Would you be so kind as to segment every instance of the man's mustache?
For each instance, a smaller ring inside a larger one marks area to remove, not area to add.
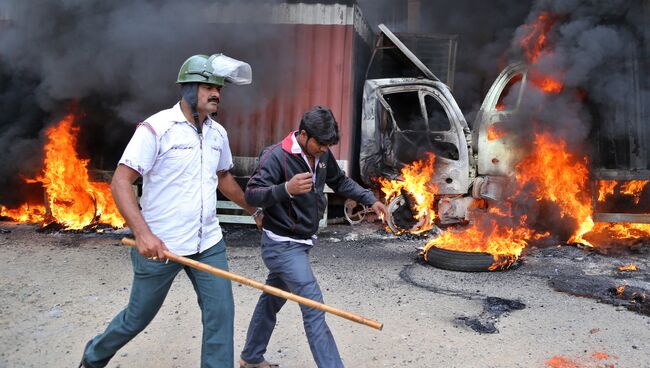
[[[220,103],[220,98],[218,97],[210,97],[209,99],[208,97],[208,102],[215,102]]]

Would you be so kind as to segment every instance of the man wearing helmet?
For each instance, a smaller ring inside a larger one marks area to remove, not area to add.
[[[216,212],[216,189],[250,213],[254,213],[256,209],[246,204],[242,190],[229,172],[233,165],[226,130],[210,116],[217,112],[222,88],[225,82],[244,84],[250,83],[250,66],[221,54],[191,56],[181,67],[177,81],[180,85],[182,98],[174,107],[157,113],[140,123],[125,150],[113,177],[111,187],[116,204],[136,238],[136,249],[131,249],[131,259],[134,271],[134,276],[129,303],[112,321],[103,333],[95,337],[87,343],[80,367],[104,367],[119,349],[131,340],[150,323],[160,308],[175,277],[184,268],[195,290],[202,313],[203,332],[201,356],[201,367],[233,367],[233,325],[234,309],[231,285],[229,280],[171,262],[165,262],[164,250],[227,270],[226,249]],[[143,192],[139,207],[131,186],[140,175],[143,179]],[[255,216],[257,224],[261,224],[261,216]]]

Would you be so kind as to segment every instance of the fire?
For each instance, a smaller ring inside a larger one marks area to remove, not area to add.
[[[604,202],[608,196],[614,193],[614,190],[618,183],[616,181],[608,180],[601,180],[597,182],[598,188],[598,194],[597,201],[602,202]]]
[[[627,196],[633,196],[635,205],[639,203],[642,192],[650,181],[646,180],[632,180],[630,181],[626,181],[620,185],[620,194]],[[599,191],[598,194],[598,202],[604,202],[607,198],[607,197],[614,194],[614,190],[619,184],[619,182],[611,180],[601,180],[597,182]]]
[[[579,243],[589,246],[597,246],[591,239],[638,239],[650,236],[650,224],[614,223],[594,223],[592,216],[592,206],[590,196],[588,163],[586,157],[580,157],[569,152],[565,141],[558,139],[547,133],[535,134],[532,152],[517,165],[515,177],[521,187],[528,183],[533,183],[534,189],[532,193],[538,201],[546,200],[555,203],[560,211],[560,216],[573,218],[578,224],[568,242]],[[613,181],[598,181],[598,201],[604,201],[608,194],[613,193],[617,182]],[[625,184],[628,189],[624,194],[639,196],[648,181],[630,181]]]
[[[78,127],[73,126],[75,115],[71,112],[55,125],[46,130],[47,142],[44,148],[45,154],[43,173],[38,177],[33,179],[28,179],[28,182],[41,182],[47,194],[47,207],[51,220],[62,225],[67,229],[80,229],[97,222],[106,224],[116,227],[123,227],[125,222],[119,214],[111,195],[109,184],[90,182],[87,167],[89,160],[80,159],[75,149],[77,140]],[[16,210],[7,210],[3,209],[2,214],[20,222],[45,221],[45,207],[32,208],[24,206]]]
[[[548,49],[548,34],[556,22],[558,17],[554,14],[549,12],[542,12],[537,18],[535,22],[531,24],[524,25],[525,35],[521,37],[519,44],[530,63],[535,64],[542,53]]]
[[[520,219],[520,226],[505,226],[498,223],[496,216],[490,216],[478,223],[474,223],[468,228],[461,231],[451,230],[446,231],[436,238],[426,243],[423,250],[425,261],[427,258],[429,248],[434,247],[455,251],[488,253],[493,256],[494,261],[489,270],[506,269],[519,258],[523,249],[527,246],[529,240],[539,238],[542,236],[535,234],[534,230],[526,228],[523,224],[526,220],[525,216]]]
[[[584,235],[591,237],[601,239],[638,239],[650,237],[650,224],[630,223],[597,223],[591,231]]]
[[[628,265],[619,266],[618,269],[620,271],[636,271],[638,270],[636,262],[633,262]]]
[[[539,80],[533,79],[532,80],[533,83],[544,92],[549,93],[557,94],[562,91],[563,85],[560,81],[553,78],[549,76],[545,76]]]
[[[493,124],[488,127],[487,135],[488,141],[491,141],[502,138],[508,134],[508,131],[504,128],[503,128],[501,124]]]
[[[433,227],[435,214],[433,210],[433,206],[436,194],[438,190],[437,185],[431,181],[434,171],[435,155],[432,153],[428,153],[427,158],[415,162],[402,168],[401,173],[402,180],[390,180],[383,178],[377,178],[387,202],[389,202],[404,191],[411,195],[415,202],[413,210],[415,219],[429,219],[412,233],[420,233],[429,230]]]
[[[635,180],[631,181],[624,182],[626,183],[621,186],[621,194],[626,195],[633,196],[635,204],[638,204],[640,199],[640,195],[649,181],[647,180]]]
[[[40,222],[44,221],[45,217],[45,207],[41,205],[37,205],[35,206],[27,204],[22,204],[19,208],[13,209],[9,209],[3,206],[0,206],[0,217],[5,217],[10,218],[15,221],[25,223],[31,223]]]
[[[535,185],[533,194],[538,201],[547,200],[558,205],[561,217],[569,216],[577,221],[578,227],[569,241],[592,245],[581,237],[595,226],[592,217],[591,201],[589,197],[588,182],[589,175],[586,157],[580,158],[568,151],[565,141],[559,139],[546,132],[535,134],[532,153],[517,165],[516,179],[521,185],[531,182]]]
[[[569,148],[566,140],[550,131],[536,128],[532,144],[515,168],[512,185],[506,195],[512,203],[523,196],[531,196],[539,202],[552,203],[557,206],[560,218],[574,220],[575,224],[568,241],[593,246],[590,239],[636,239],[650,236],[650,224],[594,223],[588,158],[577,151]],[[448,230],[426,244],[423,251],[425,260],[431,247],[468,252],[480,252],[492,254],[494,258],[492,269],[508,268],[520,255],[529,242],[550,235],[546,233],[541,234],[526,225],[526,216],[514,218],[506,202],[498,205],[491,204],[487,211],[480,212],[470,225],[462,230]],[[560,15],[543,11],[532,24],[523,26],[523,36],[519,38],[519,44],[528,63],[528,78],[533,86],[548,95],[566,94],[563,83],[565,75],[564,70],[555,70],[551,73],[536,67],[540,58],[554,57],[549,36],[557,21],[561,19]],[[418,182],[420,186],[417,192],[403,182],[382,181],[382,189],[389,199],[403,190],[415,196],[421,194],[423,182],[427,184],[431,173],[423,173]],[[628,181],[620,187],[620,194],[634,197],[635,203],[639,203],[641,195],[648,181]],[[598,201],[602,202],[613,193],[618,183],[614,181],[598,181]],[[502,124],[493,124],[487,127],[487,141],[497,140],[511,133],[503,129]],[[427,205],[417,209],[420,216],[423,208],[433,208],[433,191],[427,200],[416,202]],[[501,111],[507,109],[503,101],[498,101],[496,109]],[[411,167],[410,175],[422,171],[420,167]],[[576,90],[580,100],[584,100],[583,90]]]

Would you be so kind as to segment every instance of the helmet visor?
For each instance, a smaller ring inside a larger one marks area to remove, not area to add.
[[[226,81],[238,85],[244,85],[252,83],[252,70],[250,65],[242,61],[231,58],[222,54],[212,58],[212,63],[213,73],[216,75],[223,76]]]

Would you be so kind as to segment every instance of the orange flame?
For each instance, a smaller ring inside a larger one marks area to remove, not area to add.
[[[604,202],[608,196],[614,193],[614,190],[617,184],[617,182],[612,180],[600,180],[597,182],[598,188],[598,196],[597,201],[600,202]]]
[[[526,34],[520,39],[519,43],[530,63],[535,64],[540,56],[546,49],[548,45],[548,34],[557,20],[557,16],[549,12],[542,12],[532,24],[523,26],[526,32]]]
[[[429,221],[418,228],[412,233],[420,233],[429,230],[433,227],[435,214],[433,210],[433,206],[436,194],[438,190],[437,185],[432,182],[434,171],[435,155],[432,153],[428,153],[427,158],[412,163],[403,167],[401,171],[401,178],[404,180],[390,180],[383,178],[378,178],[382,191],[385,195],[386,201],[389,202],[394,198],[402,193],[403,190],[410,194],[415,200],[414,208],[415,212],[414,219],[423,219],[429,216]]]
[[[11,219],[14,221],[24,223],[35,223],[44,221],[46,211],[44,206],[40,205],[31,205],[26,203],[15,209],[9,209],[3,206],[0,206],[0,217],[6,217]]]
[[[93,223],[99,222],[116,227],[123,227],[125,222],[120,215],[112,198],[109,183],[102,183],[90,182],[87,167],[89,160],[80,159],[75,149],[77,142],[77,135],[79,128],[74,126],[75,115],[70,113],[54,126],[47,129],[46,134],[48,140],[44,148],[45,154],[43,174],[27,182],[41,182],[46,191],[47,197],[47,207],[52,220],[62,225],[67,229],[81,229]],[[20,209],[13,211],[2,210],[4,214],[18,222],[44,221],[45,207],[31,208],[24,206]]]
[[[633,262],[628,265],[619,266],[618,269],[620,271],[636,271],[638,270],[636,262]]]
[[[558,94],[562,91],[563,85],[560,81],[550,76],[545,76],[540,79],[536,79],[532,78],[532,82],[540,89],[545,92],[548,93]]]
[[[626,183],[621,186],[621,194],[626,195],[633,196],[635,204],[639,204],[640,197],[642,192],[649,181],[647,180],[635,180],[631,181],[624,182]]]
[[[531,194],[539,201],[544,200],[550,201],[558,205],[562,217],[567,216],[577,219],[578,227],[573,237],[578,241],[588,243],[579,236],[591,230],[594,225],[591,215],[591,208],[588,194],[588,171],[586,158],[581,159],[569,153],[565,142],[554,137],[548,133],[536,133],[532,147],[532,152],[517,165],[515,177],[521,189],[528,183],[533,183],[534,190]],[[530,240],[537,240],[550,234],[539,234],[525,225],[526,217],[522,215],[518,224],[510,226],[503,225],[504,221],[497,221],[497,217],[511,218],[510,214],[498,208],[491,208],[486,215],[488,226],[479,226],[474,224],[463,232],[448,231],[426,244],[424,250],[426,257],[426,251],[433,246],[446,249],[473,252],[483,252],[493,254],[495,258],[494,268],[508,266],[517,259]]]
[[[467,252],[479,252],[493,254],[494,261],[489,270],[505,269],[517,260],[530,239],[537,239],[543,236],[536,235],[534,231],[523,226],[526,219],[524,215],[521,220],[520,226],[516,227],[512,226],[505,226],[498,223],[495,217],[486,218],[486,226],[481,226],[476,223],[461,231],[449,230],[446,231],[436,238],[426,243],[423,252],[426,261],[428,254],[428,250],[432,247]]]
[[[491,141],[502,138],[508,134],[508,131],[500,124],[493,124],[488,127],[487,133],[487,137],[488,141]]]
[[[591,231],[584,235],[600,239],[638,239],[648,237],[650,237],[650,224],[630,223],[597,223]]]
[[[569,241],[592,245],[581,237],[594,227],[590,199],[588,193],[588,170],[586,157],[581,159],[567,151],[566,142],[545,132],[535,134],[533,152],[517,166],[516,180],[522,185],[531,181],[536,185],[533,194],[538,201],[547,200],[558,205],[561,217],[570,216],[578,222],[578,228]]]
[[[568,241],[593,246],[590,239],[634,239],[650,236],[650,224],[608,223],[594,223],[592,217],[591,199],[589,193],[589,175],[587,158],[576,155],[569,152],[566,142],[553,136],[547,132],[535,133],[531,151],[516,167],[515,176],[520,193],[522,188],[534,188],[529,192],[539,201],[549,201],[557,205],[561,217],[573,218],[576,222],[576,228]],[[492,269],[506,268],[519,257],[522,251],[531,240],[537,240],[550,234],[539,234],[525,225],[526,216],[522,217],[518,224],[504,225],[508,220],[513,221],[508,206],[499,207],[491,206],[482,218],[463,231],[447,231],[426,244],[423,252],[426,259],[428,250],[432,247],[469,252],[483,252],[493,254],[495,261]],[[599,193],[603,196],[612,191],[617,182],[600,181]],[[637,181],[634,193],[639,193],[647,183]],[[588,234],[590,241],[584,239]],[[515,191],[513,197],[520,194]]]

